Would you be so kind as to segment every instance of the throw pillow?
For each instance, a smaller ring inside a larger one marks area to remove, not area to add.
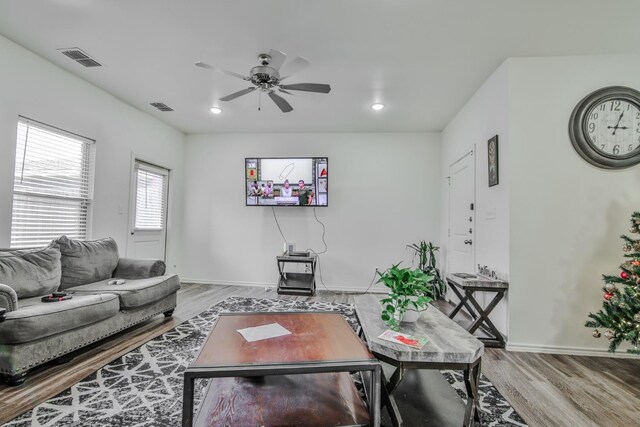
[[[75,286],[83,285],[111,278],[119,258],[117,245],[114,239],[108,238],[98,240],[86,241],[70,239],[65,235],[57,239],[61,254],[62,276],[60,286],[60,290]]]
[[[24,298],[42,296],[50,293],[59,288],[61,276],[61,254],[57,244],[53,242],[48,246],[43,248],[12,250],[0,250],[0,282],[12,288],[19,298]]]

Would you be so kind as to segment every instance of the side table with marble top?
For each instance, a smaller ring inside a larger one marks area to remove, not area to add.
[[[463,371],[467,395],[467,400],[463,425],[468,426],[480,425],[481,421],[478,400],[478,389],[481,373],[481,358],[484,353],[484,344],[432,305],[421,314],[416,323],[401,323],[401,332],[412,335],[425,337],[429,340],[420,350],[408,346],[387,341],[378,338],[388,327],[380,318],[381,310],[380,295],[355,296],[355,310],[362,329],[360,334],[366,341],[370,351],[380,360],[394,366],[395,370],[388,380],[383,374],[382,398],[383,404],[387,407],[393,426],[399,426],[403,424],[393,393],[402,380],[406,369],[434,369],[443,370],[454,369]]]

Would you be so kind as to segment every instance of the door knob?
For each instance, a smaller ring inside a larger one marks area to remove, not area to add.
[[[466,240],[464,240],[464,244],[470,245],[472,244],[472,240],[470,239]]]

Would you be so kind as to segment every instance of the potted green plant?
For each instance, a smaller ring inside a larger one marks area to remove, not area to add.
[[[422,311],[426,310],[429,304],[432,300],[432,288],[430,284],[433,277],[420,269],[404,268],[400,268],[398,263],[383,272],[377,271],[379,278],[378,283],[384,284],[389,290],[387,297],[381,300],[383,308],[381,317],[391,329],[398,331],[400,322],[416,321]]]
[[[441,277],[439,269],[436,266],[436,253],[440,248],[436,246],[431,242],[427,242],[423,240],[416,244],[407,245],[407,248],[411,249],[418,258],[418,268],[433,277],[430,283],[432,290],[433,298],[437,300],[443,297],[446,292],[446,283]]]

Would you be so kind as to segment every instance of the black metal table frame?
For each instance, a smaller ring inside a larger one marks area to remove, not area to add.
[[[381,373],[382,384],[381,391],[382,395],[381,404],[386,407],[394,427],[398,427],[403,425],[403,421],[395,400],[393,393],[403,379],[405,369],[462,370],[467,396],[467,401],[463,425],[464,427],[481,426],[481,416],[479,402],[479,385],[481,374],[481,358],[472,363],[423,362],[407,362],[399,361],[376,352],[372,352],[379,360],[389,364],[396,368],[391,377],[387,380],[383,370]],[[359,335],[365,342],[367,339],[362,328],[360,328]]]
[[[452,320],[464,306],[475,321],[466,329],[469,333],[474,334],[476,330],[482,326],[488,330],[491,336],[487,337],[476,336],[476,337],[489,347],[496,347],[505,348],[505,340],[501,333],[490,319],[489,315],[502,299],[508,288],[498,288],[489,286],[485,287],[481,286],[465,286],[448,279],[447,281],[450,287],[460,300],[458,304],[448,317]],[[495,292],[496,294],[492,300],[484,310],[473,295],[476,291],[489,292]],[[465,292],[463,296],[459,289]],[[466,302],[470,302],[473,308]]]
[[[285,255],[276,257],[278,266],[279,276],[277,290],[278,294],[286,294],[290,292],[295,295],[299,295],[301,290],[306,290],[306,288],[292,288],[280,285],[284,282],[286,282],[285,275],[289,273],[284,271],[284,265],[288,263],[303,264],[310,264],[311,272],[309,273],[293,273],[296,274],[307,274],[311,277],[309,292],[311,296],[315,294],[316,284],[315,274],[317,263],[317,256],[314,254],[306,257],[296,256],[291,256]]]
[[[369,409],[370,425],[376,427],[380,425],[380,397],[382,370],[379,361],[374,359],[366,360],[322,361],[315,361],[291,363],[270,363],[247,365],[229,365],[214,367],[188,367],[184,372],[182,427],[191,427],[193,423],[194,401],[194,384],[196,378],[251,377],[278,375],[342,372],[353,372],[372,371],[367,392]],[[265,312],[241,313],[245,315],[260,314],[265,314]],[[239,313],[221,313],[219,316],[241,314]],[[204,347],[204,343],[194,359],[195,361]],[[279,314],[294,313],[298,314],[302,312],[277,312]],[[217,323],[217,319],[209,333],[213,331]],[[274,315],[276,312],[269,312]]]

